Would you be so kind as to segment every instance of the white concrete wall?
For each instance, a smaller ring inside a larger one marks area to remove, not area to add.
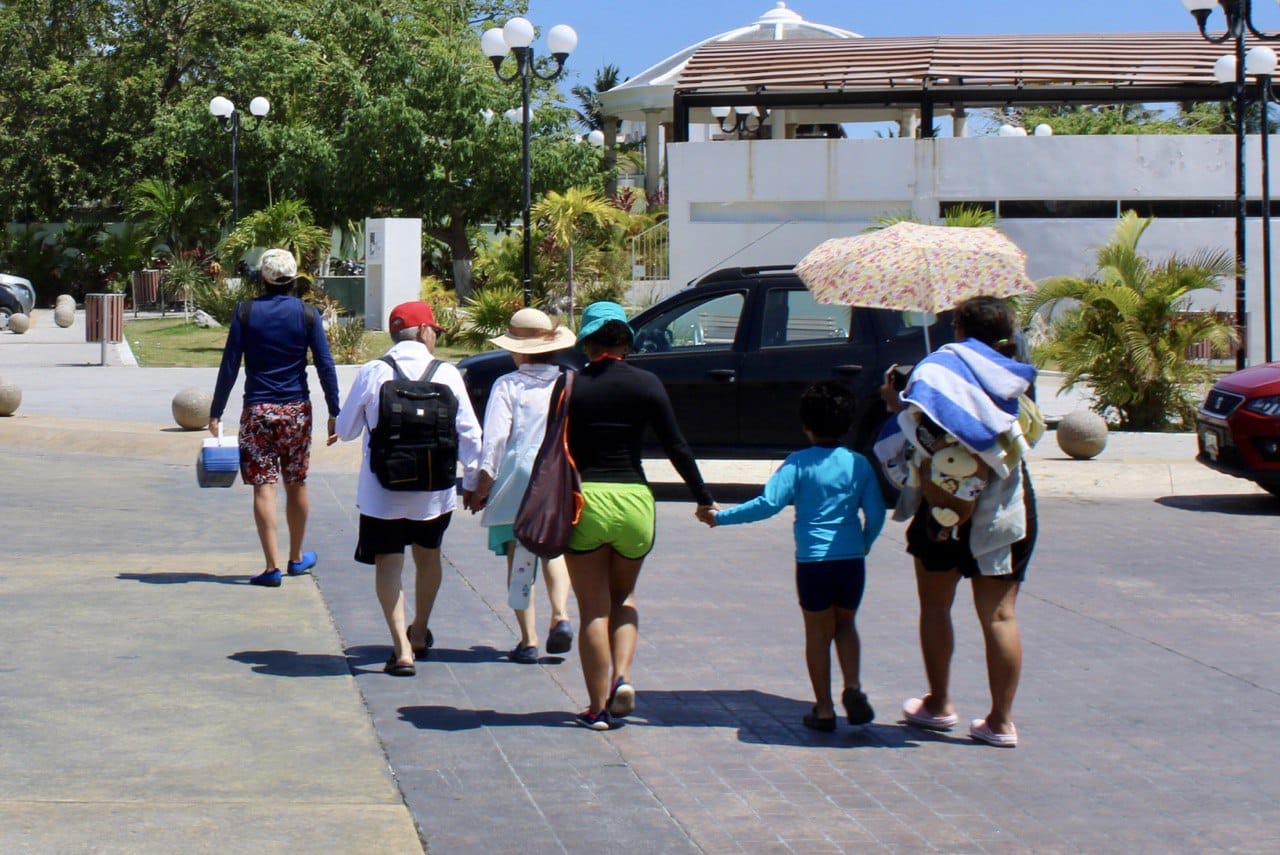
[[[1234,138],[1226,136],[1065,136],[850,140],[780,140],[675,144],[668,147],[671,231],[671,280],[683,284],[720,267],[794,263],[825,238],[861,233],[875,216],[910,209],[922,222],[938,221],[938,202],[1009,200],[1232,200],[1234,196]],[[1093,271],[1093,251],[1113,231],[1114,219],[1004,219],[999,226],[1027,252],[1029,272],[1037,279],[1053,275],[1090,275]],[[1140,248],[1153,259],[1212,247],[1234,252],[1234,220],[1231,216],[1200,219],[1157,218],[1144,237]],[[1248,232],[1248,299],[1251,363],[1262,359],[1262,288],[1261,225],[1255,218]],[[1221,291],[1197,294],[1195,308],[1235,311],[1234,283],[1227,283]],[[1246,163],[1251,199],[1260,193],[1258,141],[1252,138]],[[1280,331],[1280,306],[1273,306],[1275,330]]]

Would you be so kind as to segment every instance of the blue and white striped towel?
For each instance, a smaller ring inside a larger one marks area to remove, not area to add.
[[[977,340],[967,340],[945,345],[918,363],[901,397],[910,407],[885,426],[876,442],[875,451],[880,460],[890,461],[900,454],[906,441],[915,442],[915,426],[921,411],[990,465],[998,477],[1007,477],[1009,470],[1006,452],[999,442],[1001,435],[1018,435],[1018,399],[1034,381],[1036,373],[1033,367],[1004,356]]]

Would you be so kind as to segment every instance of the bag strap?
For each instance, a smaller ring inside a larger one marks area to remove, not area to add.
[[[393,370],[395,379],[404,380],[408,379],[399,366],[391,356],[388,354],[381,357],[379,360],[390,366]]]

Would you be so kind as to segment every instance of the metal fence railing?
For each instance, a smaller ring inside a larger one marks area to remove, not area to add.
[[[632,238],[630,256],[633,281],[653,281],[669,279],[669,222],[665,220],[654,225]]]

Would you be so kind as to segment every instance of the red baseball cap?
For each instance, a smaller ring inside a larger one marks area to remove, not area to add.
[[[397,333],[406,328],[422,326],[428,326],[439,332],[444,332],[443,328],[436,323],[432,306],[426,302],[418,301],[411,301],[396,306],[391,312],[389,318],[389,332]]]

